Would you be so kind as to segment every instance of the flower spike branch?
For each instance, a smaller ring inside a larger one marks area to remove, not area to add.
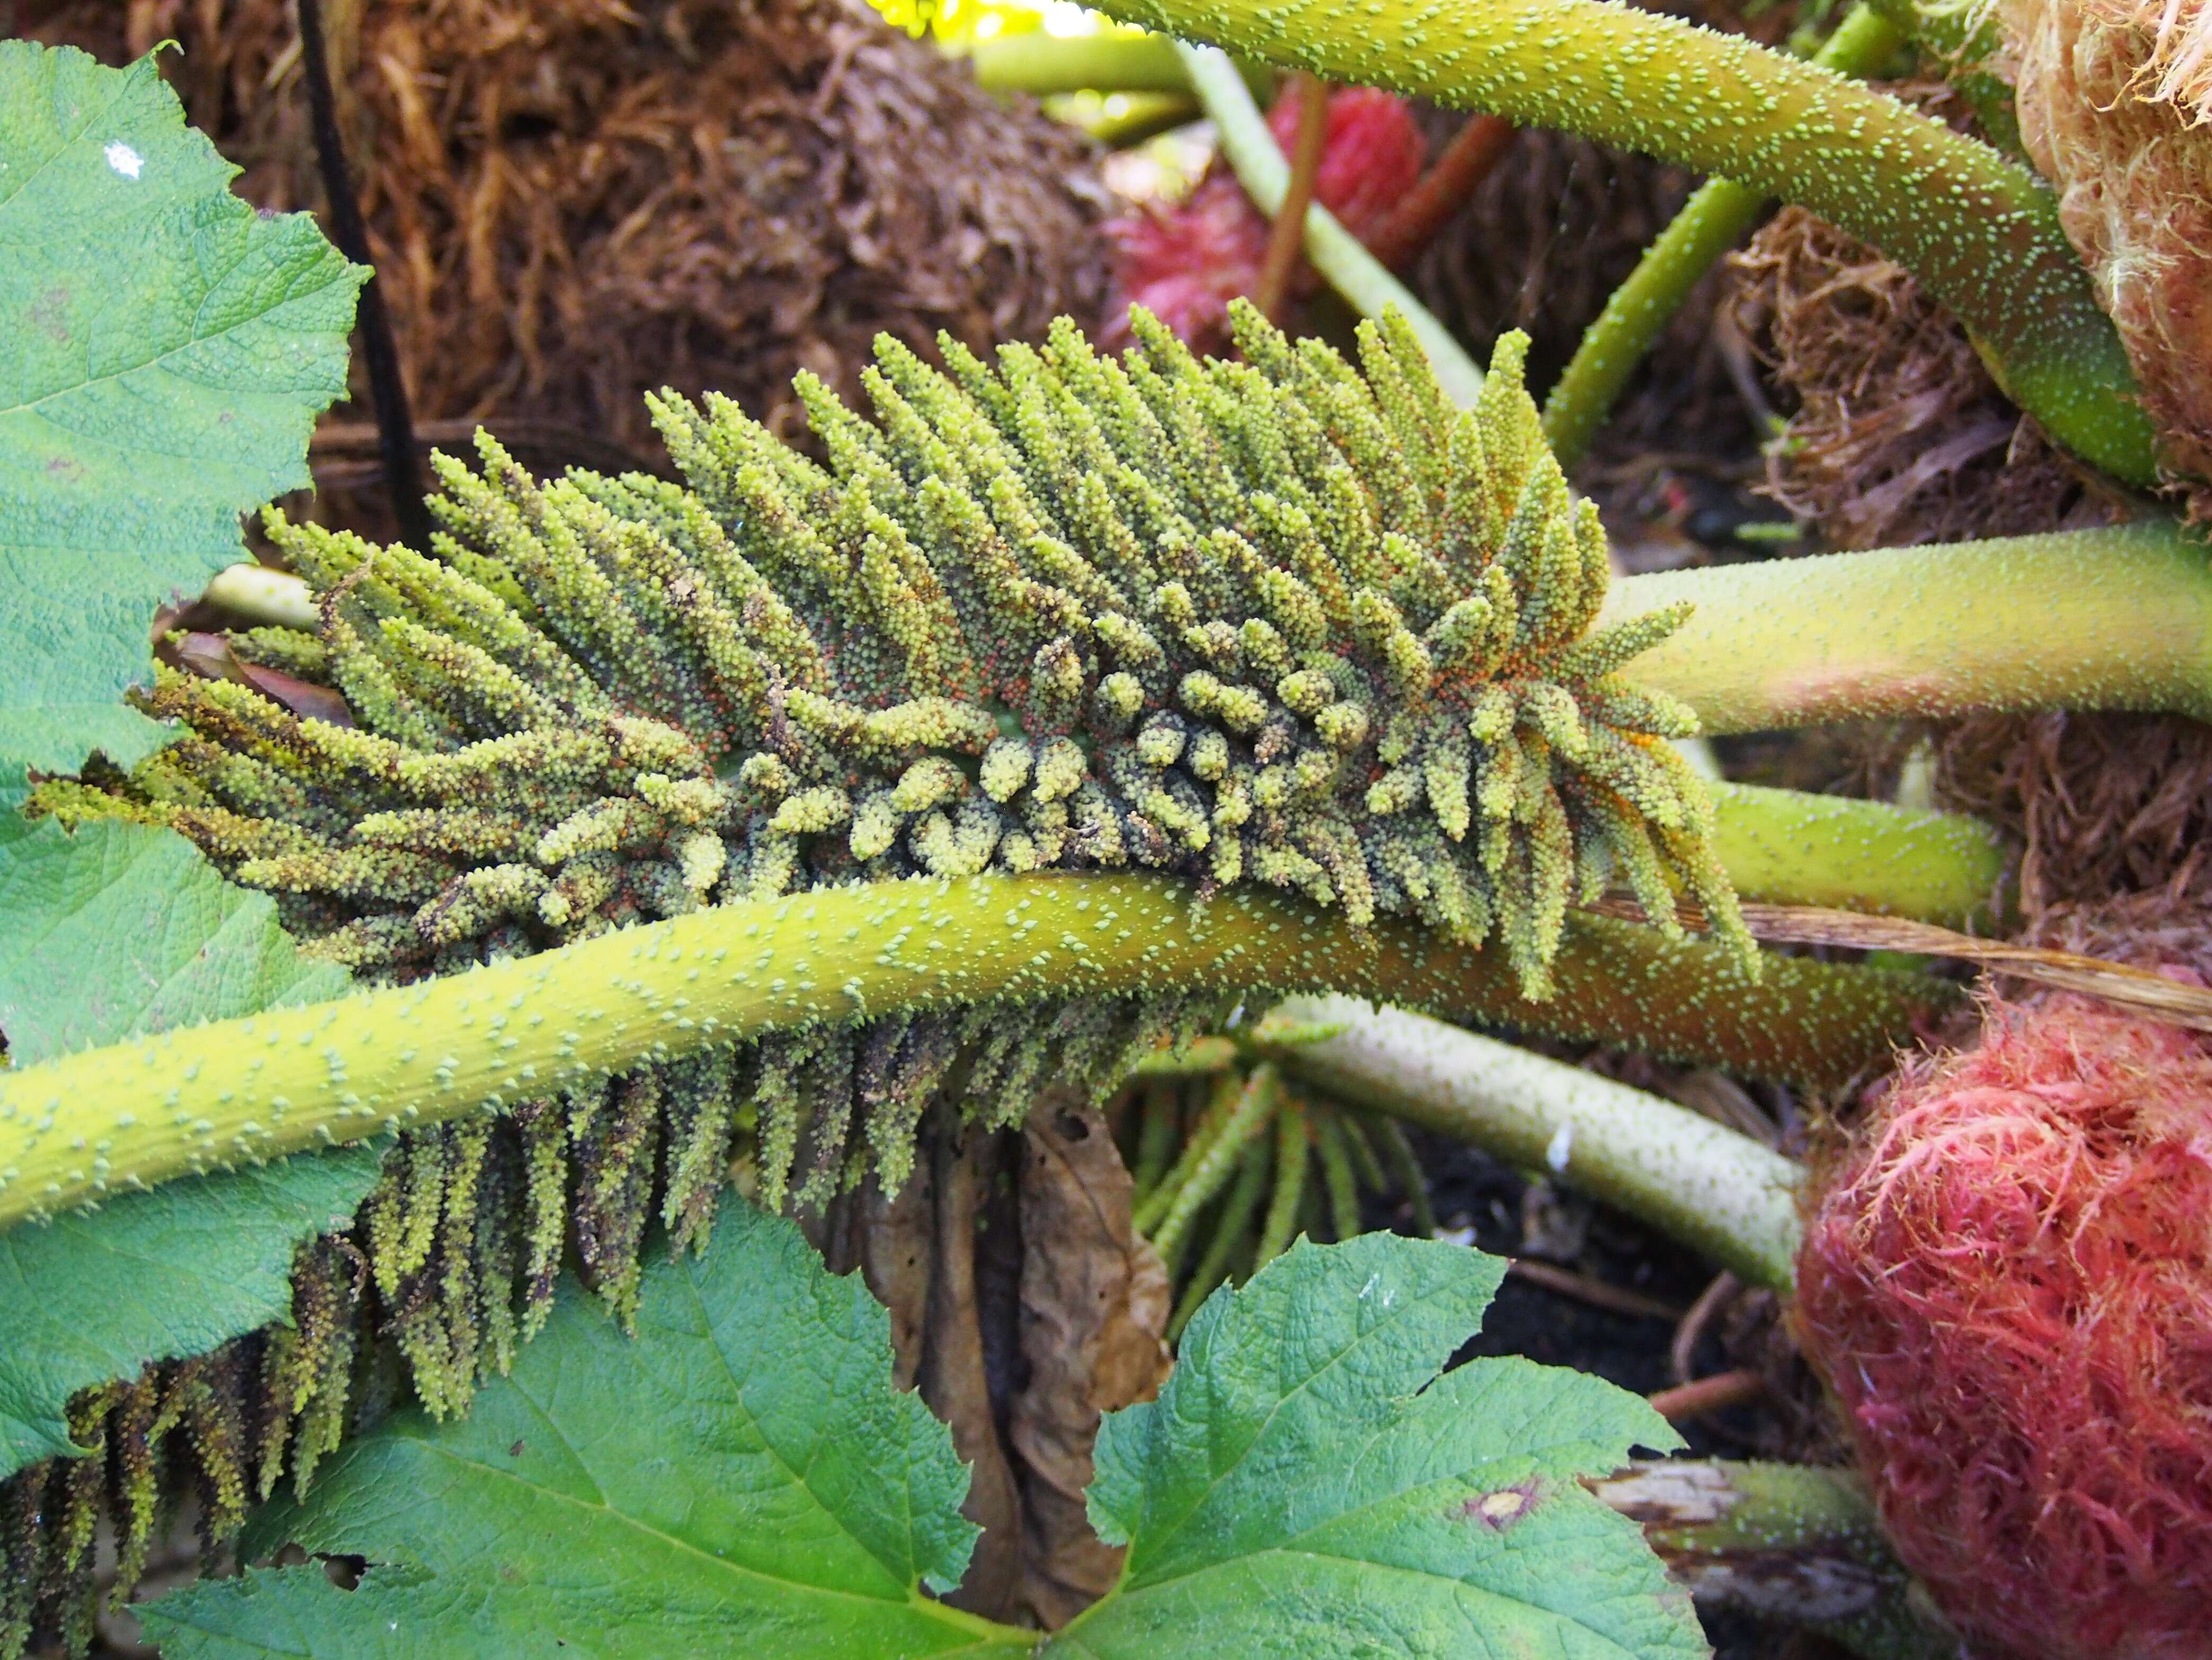
[[[2052,194],[2028,169],[1881,94],[1808,64],[1653,13],[1597,0],[1379,0],[1352,9],[1315,0],[1108,0],[1109,15],[1338,79],[1375,85],[1636,149],[1808,206],[1906,265],[1966,324],[2003,389],[2058,440],[2112,477],[2142,486],[2155,482],[2154,439],[2119,340],[2059,227]]]

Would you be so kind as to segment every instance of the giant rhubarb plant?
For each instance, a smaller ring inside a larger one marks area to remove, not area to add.
[[[872,420],[801,384],[824,465],[803,458],[722,401],[656,405],[685,486],[646,477],[533,479],[487,438],[476,470],[445,460],[434,545],[410,550],[273,520],[270,533],[307,580],[313,613],[230,637],[253,685],[163,670],[137,702],[177,735],[143,763],[46,782],[33,806],[85,838],[179,831],[234,882],[269,894],[307,953],[366,982],[347,998],[228,1015],[38,1061],[0,1079],[0,1225],[52,1214],[143,1220],[141,1189],[397,1132],[353,1238],[300,1256],[292,1327],[191,1359],[159,1330],[104,1351],[116,1381],[88,1391],[83,1368],[31,1378],[17,1407],[103,1456],[41,1462],[9,1484],[8,1639],[79,1609],[103,1506],[136,1562],[152,1521],[153,1449],[185,1426],[223,1523],[340,1438],[368,1286],[428,1412],[456,1413],[549,1315],[568,1239],[589,1283],[640,1323],[670,1274],[644,1246],[656,1216],[678,1246],[708,1244],[733,1158],[769,1205],[817,1205],[860,1180],[899,1184],[927,1113],[1018,1121],[1048,1079],[1103,1091],[1137,1061],[1291,991],[1356,991],[1485,1023],[1620,1043],[1815,1084],[1875,1068],[1949,996],[1925,976],[1761,954],[1742,921],[1738,893],[1960,919],[1987,897],[1989,846],[1965,827],[1705,786],[1669,739],[1858,714],[2081,706],[2203,710],[2212,680],[2212,585],[2200,550],[2167,526],[1611,583],[1595,513],[1571,493],[1505,343],[1467,408],[1446,398],[1411,327],[1387,316],[1362,328],[1358,365],[1243,313],[1237,364],[1200,361],[1141,314],[1127,357],[1101,356],[1070,326],[986,364],[945,340],[944,374],[889,344],[868,380]],[[1628,141],[1818,205],[1907,258],[1967,318],[2010,390],[2081,453],[2125,479],[2150,477],[2149,441],[2114,339],[2024,170],[1834,76],[1585,0],[1463,3],[1396,18],[1143,1],[1152,16],[1326,69]],[[1459,1521],[1503,1535],[1557,1485],[1536,1475],[1465,1498]],[[1095,1506],[1145,1556],[1152,1496],[1132,1475]],[[337,1490],[311,1534],[339,1550],[371,1522]],[[890,1602],[905,1599],[945,1548],[901,1558]],[[1650,921],[1589,914],[1618,883]],[[1164,1468],[1180,1455],[1166,1408],[1146,1420]],[[1674,919],[1686,897],[1712,937],[1691,939]],[[1887,873],[1867,838],[1913,859]],[[1193,1321],[1201,1351],[1229,1316]]]

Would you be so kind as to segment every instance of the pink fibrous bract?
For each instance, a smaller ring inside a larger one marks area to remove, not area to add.
[[[1840,1400],[1893,1544],[1983,1655],[2054,1660],[2180,1660],[2212,1655],[2212,1042],[2189,1031],[2066,996],[2026,1007],[1992,1001],[1979,1045],[1960,1055],[1908,1063],[1814,1206],[1798,1262],[1800,1332]]]

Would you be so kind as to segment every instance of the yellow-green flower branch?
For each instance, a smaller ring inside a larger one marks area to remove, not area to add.
[[[1353,8],[1314,0],[1107,0],[1109,15],[1275,62],[1634,149],[1806,205],[1907,266],[1966,324],[2002,387],[2060,441],[2110,475],[2141,485],[2154,480],[2154,436],[2120,342],[2059,227],[2052,193],[2032,172],[1988,147],[1829,70],[1674,19],[1600,0],[1376,0]]]
[[[1188,883],[1121,874],[918,879],[843,887],[717,907],[452,976],[93,1049],[0,1077],[0,1226],[136,1186],[537,1098],[649,1061],[660,1063],[781,1031],[852,1024],[908,1011],[1135,994],[1338,990],[1578,1040],[1641,1029],[1659,1051],[1755,1073],[1820,1082],[1875,1064],[1942,1004],[1946,991],[1921,976],[1771,958],[1758,978],[1729,950],[1697,941],[1672,945],[1651,929],[1590,918],[1571,921],[1554,970],[1559,994],[1547,1005],[1524,1001],[1504,953],[1453,946],[1416,925],[1388,921],[1364,933],[1304,903],[1245,888],[1194,909]]]
[[[1684,602],[1692,607],[1686,625],[1630,665],[1636,680],[1686,702],[1709,733],[1741,733],[1862,718],[1932,716],[2050,708],[2126,709],[2212,718],[2212,567],[2201,537],[2170,522],[1634,576],[1614,584],[1600,621],[1610,624]]]
[[[1589,326],[1573,357],[1547,397],[1544,413],[1545,435],[1563,465],[1571,467],[1584,454],[1628,379],[1707,271],[1757,222],[1770,203],[1766,192],[1724,178],[1714,178],[1698,188]],[[1814,64],[1856,79],[1871,73],[1897,52],[1903,33],[1870,5],[1856,6],[1813,59]]]

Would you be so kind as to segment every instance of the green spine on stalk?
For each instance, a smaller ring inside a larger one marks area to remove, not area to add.
[[[1321,0],[1106,0],[1109,15],[1332,77],[1382,87],[1633,149],[1805,205],[1907,266],[1969,327],[2003,389],[2058,440],[2113,477],[2142,486],[2155,482],[2154,437],[2119,340],[2058,225],[2054,197],[2030,170],[1878,93],[1754,44],[1637,9],[1592,0],[1378,0],[1349,8]]]

